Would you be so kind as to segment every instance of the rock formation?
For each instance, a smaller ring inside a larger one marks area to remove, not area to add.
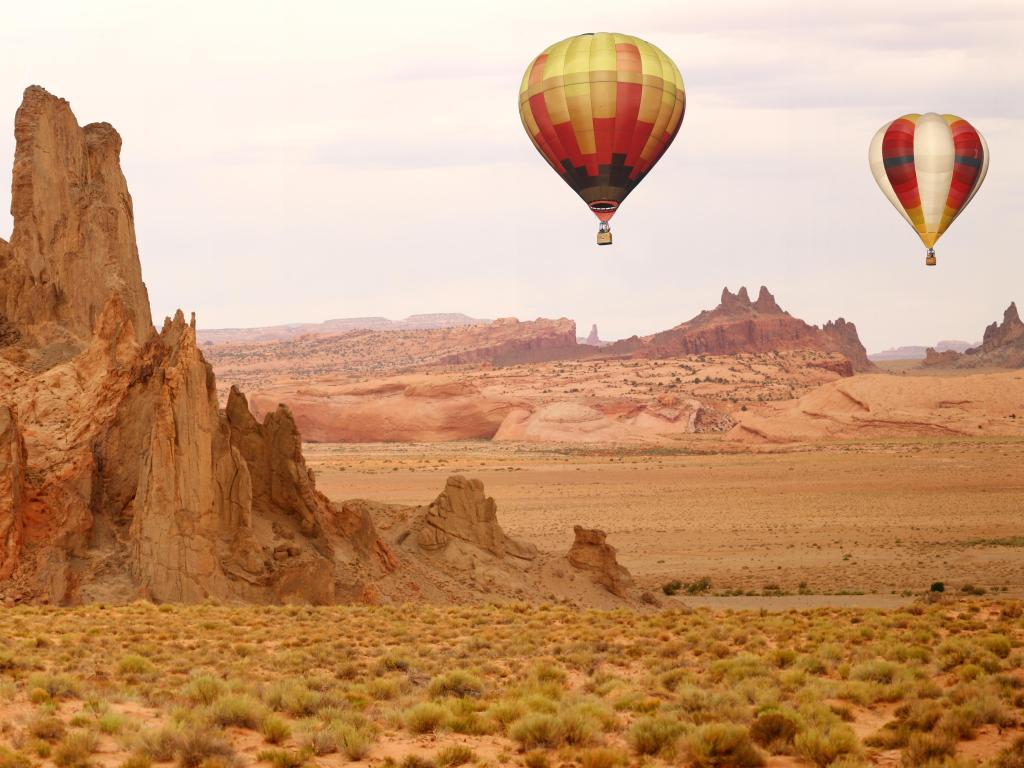
[[[27,89],[15,119],[16,148],[13,174],[11,212],[15,223],[6,258],[0,252],[0,316],[30,339],[45,364],[55,363],[81,351],[110,295],[119,294],[136,341],[142,343],[152,334],[150,310],[136,246],[132,202],[118,162],[122,139],[108,123],[95,123],[80,129],[68,103],[35,86]]]
[[[840,353],[849,359],[853,370],[865,371],[874,369],[858,337],[855,325],[841,318],[820,328],[812,326],[782,310],[766,287],[761,286],[757,299],[752,303],[745,287],[733,294],[726,287],[722,293],[720,303],[714,310],[703,311],[692,319],[674,328],[643,338],[636,337],[615,343],[602,350],[600,354],[624,354],[636,357],[668,357],[699,354],[724,355],[742,353],[775,352],[801,349]]]
[[[608,345],[608,342],[602,340],[599,336],[598,329],[596,324],[592,324],[591,330],[586,338],[577,338],[577,342],[580,344],[593,347],[603,347]]]
[[[367,582],[395,566],[366,516],[333,507],[317,489],[302,457],[300,439],[290,414],[284,407],[256,423],[240,393],[232,391],[226,413],[219,412],[214,374],[196,346],[195,321],[187,322],[180,311],[157,332],[153,325],[135,243],[130,196],[119,165],[120,137],[107,123],[78,127],[68,103],[32,86],[17,114],[13,195],[14,235],[0,247],[0,384],[0,598],[61,603],[142,598],[190,602],[210,597],[264,602],[293,600],[321,603],[358,597]]]
[[[943,352],[929,347],[922,365],[926,367],[941,368],[1024,368],[1024,324],[1019,315],[1015,302],[1011,302],[1004,312],[1002,323],[994,322],[986,327],[981,345],[966,350],[962,353],[949,350]]]
[[[603,530],[583,528],[577,524],[574,528],[575,540],[566,558],[571,566],[586,573],[595,583],[599,584],[616,596],[626,598],[633,584],[630,572],[618,563],[615,548],[606,543],[606,534]]]
[[[510,556],[525,560],[531,560],[537,557],[537,549],[531,545],[518,542],[506,536],[497,521],[495,499],[485,496],[482,481],[452,475],[447,481],[445,488],[426,510],[421,526],[416,535],[417,543],[426,550],[442,549],[454,538],[470,543],[498,557]]]

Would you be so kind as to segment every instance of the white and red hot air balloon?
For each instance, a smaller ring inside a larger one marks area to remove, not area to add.
[[[905,115],[885,125],[876,133],[869,150],[870,167],[877,183],[893,205],[915,230],[928,250],[926,264],[935,265],[934,245],[976,194],[986,175],[989,163],[989,152],[984,137],[967,121],[955,115],[928,113]]]

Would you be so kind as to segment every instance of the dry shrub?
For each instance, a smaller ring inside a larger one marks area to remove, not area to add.
[[[729,723],[711,723],[699,727],[689,734],[686,744],[690,765],[696,768],[759,768],[764,765],[765,760],[752,743],[747,729],[740,725]]]
[[[750,727],[749,734],[753,741],[773,754],[781,754],[791,748],[798,729],[797,722],[792,718],[780,712],[768,712],[759,716]]]

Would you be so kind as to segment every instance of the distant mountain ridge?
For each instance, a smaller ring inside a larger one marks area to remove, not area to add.
[[[925,360],[927,347],[923,345],[908,345],[888,349],[867,355],[871,361],[914,360]],[[932,348],[938,352],[952,351],[961,353],[974,346],[979,346],[980,342],[970,342],[959,340],[941,340]]]
[[[1011,302],[1004,312],[1002,322],[995,321],[985,328],[982,344],[966,350],[962,353],[952,350],[942,351],[930,348],[926,350],[926,356],[921,365],[930,368],[1024,368],[1024,322],[1020,317],[1015,302]]]
[[[307,335],[336,334],[356,330],[388,331],[427,330],[489,324],[492,320],[475,318],[461,313],[424,313],[411,315],[402,320],[393,320],[383,317],[364,317],[336,318],[317,323],[299,323],[247,328],[197,329],[197,341],[203,346],[239,342],[285,341]]]

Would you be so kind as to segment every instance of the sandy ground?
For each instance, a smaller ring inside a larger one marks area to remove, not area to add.
[[[361,497],[408,504],[428,503],[439,491],[450,473],[479,477],[498,502],[499,520],[508,532],[548,551],[565,551],[571,543],[573,524],[603,528],[642,587],[656,588],[673,579],[689,582],[708,575],[713,595],[700,599],[719,607],[812,607],[826,594],[828,604],[887,606],[906,592],[919,593],[937,580],[956,592],[968,584],[1014,595],[1024,593],[1024,537],[1024,501],[1024,440],[1017,438],[928,438],[833,444],[812,449],[765,453],[715,453],[723,447],[717,438],[696,439],[677,449],[625,449],[469,442],[440,444],[307,444],[306,454],[324,492],[334,500]],[[777,589],[786,595],[748,599]],[[724,596],[736,590],[747,596]]]

